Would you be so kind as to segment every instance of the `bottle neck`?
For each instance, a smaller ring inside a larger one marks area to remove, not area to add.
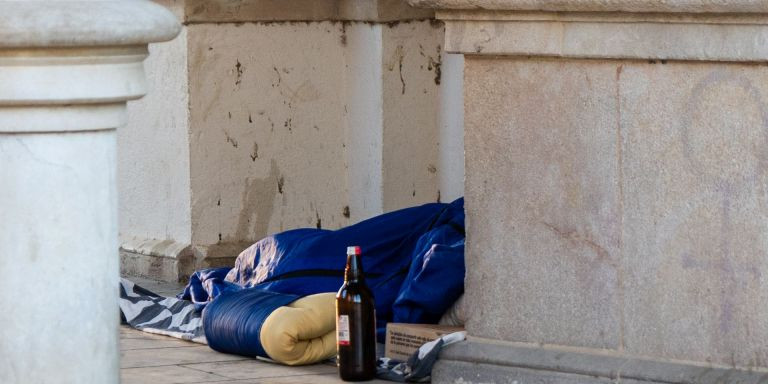
[[[362,265],[359,254],[349,254],[347,257],[347,261],[346,265],[344,278],[345,282],[349,282],[356,283],[364,282],[364,277]]]

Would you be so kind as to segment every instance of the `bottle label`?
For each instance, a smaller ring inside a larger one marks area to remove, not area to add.
[[[346,315],[340,315],[337,320],[338,345],[343,346],[350,346],[350,338],[349,317]]]

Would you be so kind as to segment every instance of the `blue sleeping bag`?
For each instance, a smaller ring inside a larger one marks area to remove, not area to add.
[[[261,343],[260,338],[261,329],[264,322],[271,313],[280,306],[287,305],[296,300],[298,296],[254,289],[242,289],[236,292],[224,292],[203,309],[203,327],[207,342],[212,349],[227,353],[232,353],[251,357],[256,356],[270,358]]]
[[[198,271],[191,278],[180,298],[193,301],[200,309],[220,294],[250,288],[300,296],[326,292],[336,292],[343,282],[347,246],[360,245],[363,256],[362,261],[367,283],[373,292],[376,304],[378,335],[382,342],[387,322],[435,323],[443,313],[463,292],[464,270],[464,222],[463,197],[449,204],[434,203],[387,213],[338,230],[306,229],[291,230],[270,236],[258,241],[239,255],[233,268],[217,268]]]

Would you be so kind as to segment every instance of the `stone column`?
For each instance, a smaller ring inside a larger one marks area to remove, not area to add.
[[[147,54],[147,43],[171,39],[178,31],[178,24],[171,13],[147,1],[0,1],[0,382],[11,384],[54,383],[118,383],[118,257],[116,199],[116,128],[125,124],[125,101],[141,97],[145,92],[142,62]]]
[[[413,0],[412,4],[438,7],[437,17],[446,22],[446,50],[465,54],[466,203],[468,227],[466,294],[469,341],[445,352],[435,370],[435,383],[762,383],[768,381],[768,219],[768,66],[768,3],[760,1],[609,1]]]

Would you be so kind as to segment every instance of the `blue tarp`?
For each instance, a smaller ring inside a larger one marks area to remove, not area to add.
[[[367,283],[373,292],[376,302],[378,334],[382,341],[387,322],[434,323],[463,292],[464,270],[464,222],[463,197],[449,204],[434,203],[387,213],[339,230],[296,229],[269,236],[257,242],[239,255],[234,268],[220,268],[201,270],[192,275],[188,285],[179,297],[194,302],[200,309],[221,293],[251,288],[301,296],[325,292],[336,292],[342,284],[347,246],[357,245],[361,247]]]

